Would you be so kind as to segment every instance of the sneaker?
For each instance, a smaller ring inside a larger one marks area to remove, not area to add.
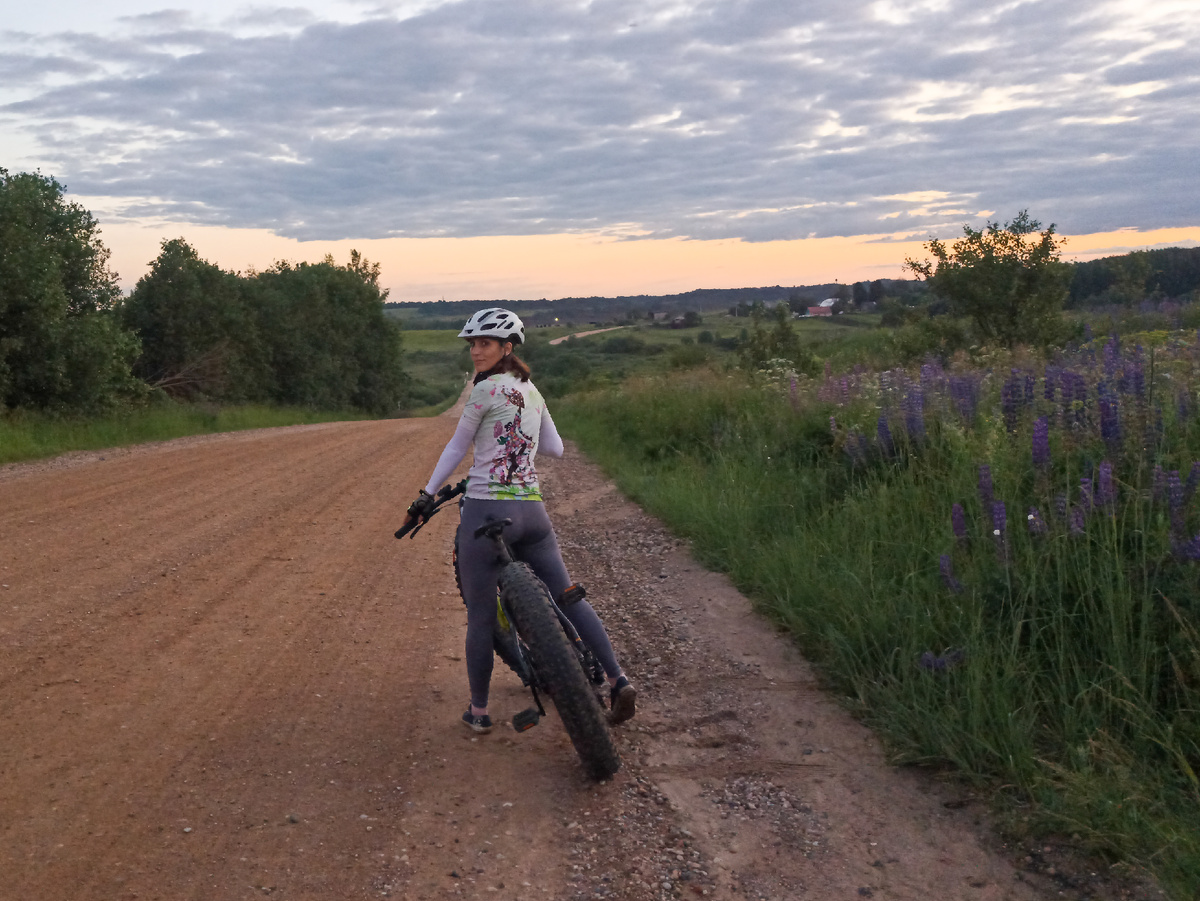
[[[610,691],[610,711],[608,715],[608,721],[611,726],[627,721],[635,715],[636,709],[636,690],[625,675],[621,675]]]
[[[462,716],[462,721],[469,729],[478,734],[486,734],[492,731],[493,725],[489,715],[474,715],[471,710],[470,705]]]

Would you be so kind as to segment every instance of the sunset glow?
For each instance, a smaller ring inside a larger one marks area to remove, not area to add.
[[[325,241],[299,242],[260,230],[189,226],[103,225],[102,239],[113,252],[112,264],[128,291],[157,255],[162,240],[183,236],[204,258],[228,270],[264,269],[277,260],[318,262],[328,253],[343,264],[353,248],[382,265],[382,281],[394,301],[525,299],[679,293],[695,289],[812,284],[912,277],[903,271],[904,258],[924,255],[923,240],[901,236],[875,235],[758,242],[734,240],[623,240],[599,236],[567,235]],[[1082,260],[1160,246],[1200,246],[1200,227],[1139,231],[1130,229],[1067,237],[1064,258]]]

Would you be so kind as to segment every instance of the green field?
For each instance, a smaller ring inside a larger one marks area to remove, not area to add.
[[[549,397],[557,397],[592,384],[613,384],[630,377],[706,366],[729,367],[738,362],[736,347],[751,324],[747,317],[733,317],[723,313],[706,314],[700,326],[675,329],[664,323],[641,320],[611,331],[550,345],[549,340],[571,334],[567,329],[537,329],[528,331],[526,345],[518,352],[531,365],[538,387]],[[403,331],[406,367],[414,380],[414,416],[440,411],[458,394],[471,367],[463,343],[455,330],[419,330]],[[862,344],[886,338],[886,333],[876,328],[878,316],[847,315],[831,319],[796,320],[793,326],[801,341],[837,358],[844,344],[849,355],[861,353]]]

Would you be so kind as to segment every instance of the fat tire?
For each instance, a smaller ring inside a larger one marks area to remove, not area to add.
[[[552,599],[547,589],[526,564],[517,562],[503,567],[499,583],[503,601],[528,651],[537,679],[550,697],[589,776],[598,780],[610,777],[620,768],[620,757],[613,743],[602,708],[576,653],[555,614]]]

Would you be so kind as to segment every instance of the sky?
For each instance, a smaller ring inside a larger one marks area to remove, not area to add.
[[[367,0],[302,0],[286,7],[225,0],[46,0],[8,10],[0,24],[0,167],[55,176],[96,218],[126,288],[142,276],[164,239],[185,237],[210,261],[238,271],[288,260],[347,259],[351,247],[380,262],[392,300],[478,299],[669,293],[697,288],[805,284],[903,276],[902,264],[932,236],[949,238],[1024,210],[1068,237],[1066,255],[1081,259],[1148,247],[1200,245],[1200,196],[1194,175],[1200,138],[1200,0],[804,0]]]

